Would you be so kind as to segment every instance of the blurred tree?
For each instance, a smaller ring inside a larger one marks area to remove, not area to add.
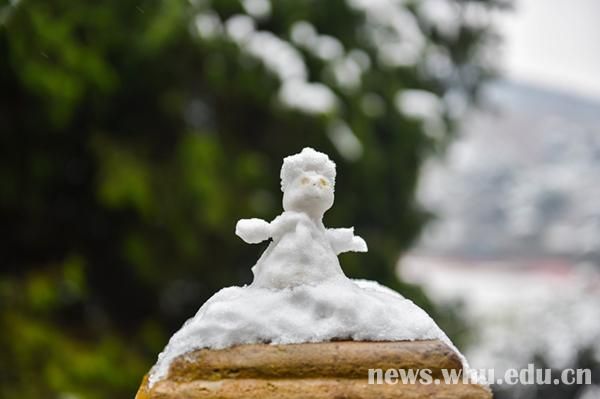
[[[2,276],[0,280],[0,397],[129,397],[171,333],[220,287],[251,282],[250,268],[261,251],[234,238],[234,221],[243,217],[273,218],[280,210],[278,171],[283,157],[310,145],[329,154],[338,163],[337,204],[326,217],[328,226],[354,225],[370,245],[368,255],[342,256],[341,263],[349,276],[375,279],[406,293],[440,318],[417,289],[399,283],[394,272],[398,254],[414,240],[427,217],[413,200],[420,165],[427,156],[442,149],[451,136],[452,128],[488,73],[490,58],[488,47],[495,39],[487,18],[496,1],[405,1],[223,0],[219,1],[117,0],[94,2],[13,0],[0,2],[0,217],[2,221]]]

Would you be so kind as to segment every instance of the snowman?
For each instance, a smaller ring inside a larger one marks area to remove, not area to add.
[[[347,251],[367,252],[367,245],[361,237],[354,235],[354,228],[326,228],[322,220],[324,213],[333,206],[334,198],[334,190],[336,171],[334,162],[329,159],[327,155],[310,148],[305,148],[299,153],[285,158],[281,171],[281,188],[283,192],[283,213],[270,222],[256,218],[239,220],[236,226],[236,234],[246,242],[253,244],[272,239],[268,247],[252,269],[254,276],[252,287],[279,289],[307,284],[314,285],[333,279],[346,280],[336,255]]]

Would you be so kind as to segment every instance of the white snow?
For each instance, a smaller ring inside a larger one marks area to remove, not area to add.
[[[350,127],[342,119],[337,119],[332,122],[328,128],[327,133],[330,140],[334,145],[338,152],[346,159],[350,161],[357,161],[363,155],[363,147],[361,141],[356,136]]]
[[[360,84],[361,66],[350,57],[344,57],[344,46],[333,36],[319,35],[310,24],[303,22],[295,23],[291,33],[293,44],[268,31],[257,30],[256,19],[266,18],[270,10],[270,3],[266,0],[249,0],[244,2],[245,9],[251,15],[235,14],[222,23],[217,14],[213,12],[199,13],[195,18],[195,32],[204,39],[213,39],[219,37],[224,37],[237,44],[242,52],[258,60],[274,75],[278,77],[281,83],[277,96],[277,101],[284,106],[308,114],[324,114],[336,111],[339,100],[333,90],[323,83],[308,81],[308,71],[301,52],[293,43],[311,52],[316,56],[330,62],[332,71],[339,86],[349,89],[354,89]],[[363,55],[361,62],[366,62]]]
[[[292,25],[290,32],[292,40],[294,43],[315,55],[325,61],[330,61],[341,58],[344,53],[344,48],[341,42],[335,37],[327,35],[320,35],[316,30],[313,25],[305,21],[298,21]]]
[[[362,71],[360,65],[350,57],[345,57],[336,60],[330,64],[328,70],[331,70],[337,85],[343,89],[351,91],[357,89],[361,83],[361,77]]]
[[[221,34],[223,30],[223,27],[221,21],[216,13],[213,12],[199,13],[195,18],[195,25],[198,33],[201,37],[209,39],[217,36]]]
[[[357,63],[360,68],[362,72],[366,72],[371,66],[371,60],[369,56],[365,51],[358,49],[353,49],[348,52],[348,57]]]
[[[451,39],[456,38],[460,27],[461,21],[460,9],[458,5],[448,0],[426,0],[419,3],[419,5],[417,9],[420,16],[429,25],[436,28],[447,38]]]
[[[237,43],[243,43],[248,37],[254,33],[255,29],[255,24],[253,19],[249,16],[239,14],[241,15],[235,15],[231,17],[225,22],[225,26],[227,34]]]
[[[301,111],[308,114],[319,114],[332,112],[336,109],[338,102],[338,98],[328,86],[320,83],[312,83],[304,81],[300,79],[290,79],[283,82],[278,94],[278,98],[281,103],[287,107]]]
[[[281,39],[272,33],[264,31],[259,31],[251,34],[243,40],[242,46],[250,54],[261,60],[265,66],[280,78],[282,82],[286,82],[290,80],[302,80],[306,79],[307,73],[305,64],[302,57],[298,50],[289,43]]]
[[[428,91],[416,89],[406,89],[404,90],[398,91],[395,97],[395,104],[399,112],[412,117],[426,119],[439,118],[442,111],[441,101],[437,95]]]
[[[269,246],[252,269],[255,281],[249,286],[224,288],[210,298],[184,326],[173,335],[149,375],[150,386],[167,375],[171,363],[176,357],[200,348],[220,349],[240,344],[260,343],[285,344],[328,341],[334,339],[365,341],[385,341],[439,339],[456,349],[444,333],[424,311],[397,293],[372,281],[350,280],[344,275],[337,257],[339,253],[350,251],[366,252],[367,248],[365,241],[354,233],[354,228],[326,228],[322,222],[323,214],[332,206],[335,180],[335,164],[324,154],[307,147],[298,154],[285,158],[281,173],[284,212],[270,222],[259,219],[242,219],[236,225],[236,234],[249,244],[271,239]],[[457,350],[467,370],[469,366]]]
[[[366,36],[377,49],[377,57],[382,64],[390,67],[411,66],[417,64],[427,41],[420,28],[417,19],[400,1],[388,0],[346,0],[351,7],[364,12],[367,17],[368,23],[365,27]]]
[[[284,344],[328,341],[334,339],[343,339],[363,341],[387,341],[433,339],[440,339],[452,346],[444,333],[424,311],[392,290],[371,281],[352,281],[342,276],[337,279],[314,285],[307,284],[279,290],[249,286],[224,288],[207,301],[193,318],[189,319],[171,339],[149,375],[150,386],[167,375],[170,364],[174,358],[198,348],[224,348],[239,344],[261,343]]]
[[[272,10],[271,4],[269,0],[243,0],[242,4],[246,12],[253,17],[257,19],[264,19],[270,16]]]

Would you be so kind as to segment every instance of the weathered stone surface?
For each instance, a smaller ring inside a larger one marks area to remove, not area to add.
[[[242,345],[222,350],[199,350],[180,357],[172,363],[168,377],[158,382],[149,390],[146,377],[135,399],[162,399],[181,398],[185,399],[242,398],[268,399],[273,398],[359,398],[363,399],[410,398],[492,398],[487,388],[474,384],[374,384],[368,385],[368,368],[395,369],[431,369],[433,378],[441,377],[441,369],[458,370],[462,368],[460,360],[454,352],[439,340],[409,342],[358,342],[350,341],[315,343],[291,345]]]

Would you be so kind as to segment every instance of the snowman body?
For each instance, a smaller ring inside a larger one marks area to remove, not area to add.
[[[319,283],[334,278],[344,276],[337,257],[327,236],[327,231],[323,226],[316,223],[304,214],[291,211],[286,211],[276,218],[272,223],[277,226],[272,241],[253,268],[254,278],[252,285],[257,287],[282,288],[305,284]]]
[[[306,147],[301,153],[285,158],[281,173],[284,212],[269,223],[261,219],[241,219],[236,226],[236,234],[249,243],[258,243],[269,239],[273,240],[252,269],[254,276],[253,287],[280,289],[302,285],[314,285],[333,279],[346,279],[336,255],[343,252],[352,251],[366,252],[367,246],[363,239],[354,235],[353,228],[328,229],[323,225],[322,218],[324,214],[334,203],[335,165],[326,155]]]

